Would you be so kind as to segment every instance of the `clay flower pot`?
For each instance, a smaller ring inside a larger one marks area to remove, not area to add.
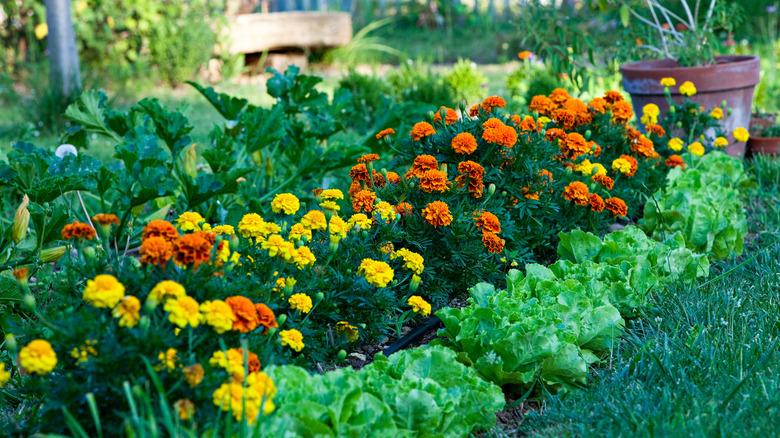
[[[645,61],[625,64],[620,67],[624,89],[631,95],[634,110],[638,119],[641,115],[643,106],[649,103],[656,103],[664,114],[668,107],[664,94],[664,87],[660,85],[660,78],[671,77],[676,80],[677,86],[671,88],[672,98],[677,102],[681,102],[684,98],[678,91],[679,85],[686,81],[691,81],[696,85],[697,93],[690,99],[702,105],[708,110],[725,102],[731,113],[723,122],[724,128],[729,134],[730,145],[726,151],[733,156],[743,157],[745,153],[745,143],[735,143],[731,133],[736,127],[749,127],[750,123],[753,93],[760,76],[760,67],[759,58],[755,56],[719,56],[714,65],[691,67],[679,67],[674,60]]]
[[[760,154],[771,155],[780,155],[780,137],[752,137],[748,141],[748,149],[752,155]]]

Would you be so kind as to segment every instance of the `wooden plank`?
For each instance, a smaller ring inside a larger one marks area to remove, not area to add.
[[[350,14],[341,12],[328,13],[324,12],[278,12],[278,13],[238,15],[230,21],[230,53],[258,53],[267,50],[290,48],[318,48],[337,47],[348,43],[352,36],[352,23]]]

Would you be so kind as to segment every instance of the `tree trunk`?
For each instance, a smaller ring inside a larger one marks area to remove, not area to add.
[[[47,39],[50,64],[50,74],[51,86],[57,87],[64,97],[68,98],[78,93],[81,87],[79,62],[71,14],[70,0],[45,0],[47,25],[49,30]]]

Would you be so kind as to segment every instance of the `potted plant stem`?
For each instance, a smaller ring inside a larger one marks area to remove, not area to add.
[[[657,0],[647,0],[647,10],[641,13],[628,7],[629,14],[650,29],[647,43],[639,41],[639,48],[656,54],[659,59],[622,64],[621,69],[624,89],[631,95],[636,115],[641,114],[644,106],[651,103],[658,105],[663,115],[668,107],[661,79],[672,78],[678,87],[671,87],[672,99],[679,102],[686,96],[708,109],[720,106],[730,109],[723,119],[724,129],[728,132],[730,145],[727,150],[729,154],[742,157],[745,153],[745,142],[736,141],[731,133],[738,127],[748,127],[750,123],[753,94],[760,75],[760,65],[758,56],[716,56],[718,44],[715,29],[719,26],[728,26],[728,14],[721,13],[716,0],[710,0],[704,8],[698,0],[692,7],[687,0],[680,0],[681,13],[675,12]]]

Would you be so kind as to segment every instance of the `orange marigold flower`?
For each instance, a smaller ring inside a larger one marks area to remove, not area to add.
[[[663,137],[667,134],[665,130],[661,125],[657,124],[650,124],[645,126],[645,129],[648,134],[653,134],[659,137]]]
[[[658,156],[658,154],[655,150],[652,141],[642,134],[636,141],[631,144],[631,149],[639,155],[646,158],[653,158]]]
[[[618,102],[622,102],[625,100],[624,99],[621,93],[617,91],[613,90],[610,90],[605,93],[604,98],[609,104],[614,104]]]
[[[242,333],[247,333],[253,331],[259,324],[259,320],[256,306],[247,298],[243,296],[230,296],[225,301],[230,307],[236,318],[233,324],[233,330],[236,330]]]
[[[100,213],[93,216],[92,220],[97,223],[101,225],[106,225],[119,224],[120,221],[117,215],[111,214]]]
[[[449,226],[453,219],[452,215],[447,204],[441,201],[433,201],[426,206],[422,211],[423,216],[428,223],[434,227]]]
[[[565,103],[570,97],[569,93],[565,89],[561,88],[556,88],[550,93],[549,97],[555,104],[559,106]]]
[[[604,200],[605,204],[605,208],[612,213],[615,217],[621,217],[626,216],[628,212],[626,203],[622,199],[615,197],[611,197]]]
[[[531,116],[526,115],[522,120],[517,123],[521,131],[528,132],[537,130],[537,125],[535,119]]]
[[[567,134],[564,142],[558,142],[563,155],[568,158],[575,159],[580,156],[589,152],[592,148],[581,134],[574,132]]]
[[[438,192],[445,192],[448,188],[448,181],[446,172],[434,169],[426,171],[419,179],[419,186],[421,190],[427,193]]]
[[[353,182],[363,182],[370,185],[370,180],[368,171],[367,167],[364,163],[360,163],[353,166],[348,174]]]
[[[352,197],[352,201],[353,209],[356,213],[364,211],[369,213],[373,211],[375,202],[377,198],[376,194],[370,190],[364,189],[359,191]]]
[[[379,173],[375,169],[372,174],[373,178],[373,184],[381,188],[385,186],[387,182],[383,174]]]
[[[385,128],[378,132],[375,136],[377,140],[381,139],[387,136],[395,134],[397,132],[392,128]]]
[[[412,214],[413,212],[413,208],[411,204],[407,202],[399,202],[394,208],[396,212],[402,216],[407,216]]]
[[[66,225],[62,228],[61,233],[62,238],[66,240],[77,239],[83,239],[90,240],[94,239],[96,235],[96,231],[89,225],[81,222],[76,221]]]
[[[591,145],[591,152],[590,152],[594,157],[598,157],[602,154],[602,149],[600,145],[596,144],[594,141],[590,141],[588,145]]]
[[[142,238],[145,239],[152,237],[161,237],[170,242],[175,241],[180,236],[177,230],[170,222],[163,220],[157,219],[149,222],[144,228],[142,234]]]
[[[485,98],[481,104],[481,107],[487,112],[491,112],[495,108],[504,108],[506,105],[506,101],[499,96],[490,96]]]
[[[591,110],[595,113],[604,114],[607,110],[608,103],[605,99],[600,97],[596,97],[590,101],[588,105]]]
[[[417,177],[417,178],[421,177],[423,173],[429,170],[438,169],[438,163],[435,157],[428,155],[418,155],[413,162],[412,166],[406,174],[406,178]]]
[[[484,132],[483,130],[482,138],[487,142],[501,145],[505,147],[510,148],[516,144],[518,136],[514,128],[505,124],[500,120],[496,118],[492,118],[483,123]]]
[[[387,175],[387,181],[391,183],[392,184],[396,184],[400,182],[400,177],[397,173],[392,171],[388,171],[386,175]]]
[[[552,114],[552,119],[565,130],[570,130],[575,126],[577,117],[575,113],[566,109],[555,109]]]
[[[490,212],[486,211],[482,211],[475,214],[475,224],[477,228],[484,232],[501,233],[501,225],[499,220],[497,216]]]
[[[551,99],[545,96],[541,95],[537,95],[532,98],[529,104],[529,109],[538,113],[542,115],[550,115],[551,111],[555,109],[556,105]]]
[[[630,126],[626,126],[626,132],[627,136],[632,142],[636,140],[642,136],[642,133],[638,130]]]
[[[352,197],[358,192],[363,189],[360,183],[356,181],[353,181],[350,185],[348,192],[349,196]]]
[[[592,180],[600,184],[608,190],[612,190],[612,189],[614,185],[614,180],[610,177],[604,174],[595,174],[592,178]]]
[[[459,154],[470,154],[476,151],[477,147],[477,141],[475,137],[471,134],[467,132],[463,132],[458,134],[453,138],[451,142],[451,146],[454,151]]]
[[[483,179],[485,170],[483,166],[473,161],[465,161],[458,164],[458,169],[459,175],[455,181],[461,187],[468,181],[468,191],[476,198],[482,197],[484,188],[484,184]]]
[[[434,122],[440,122],[442,119],[441,112],[444,111],[445,113],[444,120],[446,125],[449,125],[458,121],[459,117],[457,111],[451,108],[445,107],[447,106],[443,106],[435,113],[433,118]]]
[[[604,210],[605,206],[604,201],[602,197],[595,193],[590,193],[588,196],[590,206],[592,211],[596,212],[600,212]]]
[[[622,101],[615,102],[612,106],[612,120],[617,123],[626,123],[634,116],[631,106],[628,102],[621,100]]]
[[[669,167],[679,167],[685,170],[686,164],[684,160],[680,155],[674,154],[668,157],[665,161],[665,165]]]
[[[202,232],[195,232],[181,237],[173,243],[174,259],[179,265],[190,265],[197,266],[201,263],[209,261],[214,241],[214,237],[212,233]]]
[[[554,180],[553,175],[549,170],[545,169],[541,169],[538,173],[540,177],[546,178],[549,181],[547,182],[551,182]]]
[[[479,104],[475,104],[471,106],[469,110],[469,115],[472,117],[477,117],[479,114],[480,105]]]
[[[367,163],[379,160],[380,158],[379,154],[374,153],[370,153],[362,156],[356,161],[359,163]]]
[[[139,252],[140,254],[140,260],[142,264],[151,264],[157,266],[163,266],[172,258],[174,249],[171,242],[160,236],[152,236],[142,240]]]
[[[257,321],[260,326],[264,327],[263,334],[267,334],[268,330],[275,328],[278,328],[278,323],[276,319],[273,311],[266,304],[259,303],[254,305],[258,316]]]
[[[411,133],[412,137],[414,141],[418,141],[424,138],[432,135],[436,132],[434,128],[430,123],[426,122],[417,122],[413,127]]]
[[[505,245],[505,241],[496,234],[492,232],[483,232],[482,239],[483,244],[489,253],[499,253],[503,251]]]
[[[586,104],[579,99],[574,97],[567,99],[564,103],[563,107],[568,110],[576,114],[579,113],[588,113],[588,108]]]
[[[565,131],[559,128],[551,128],[546,130],[545,136],[549,142],[555,142],[555,140],[566,140],[567,136]]]
[[[525,199],[534,200],[539,200],[540,197],[538,192],[530,192],[530,188],[526,186],[521,188],[521,190]],[[516,205],[517,203],[518,202],[513,203]]]
[[[568,201],[574,202],[576,204],[582,206],[588,205],[589,201],[588,197],[589,191],[587,186],[583,183],[578,181],[574,181],[569,184],[565,187],[563,197]]]

